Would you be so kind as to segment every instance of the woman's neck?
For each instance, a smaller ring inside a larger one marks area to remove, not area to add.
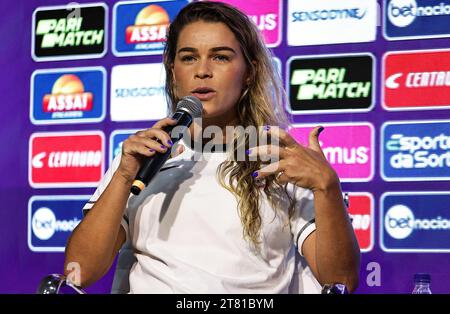
[[[225,146],[227,143],[227,127],[233,127],[237,125],[238,120],[235,114],[234,115],[225,120],[223,116],[210,118],[202,118],[201,125],[194,123],[189,128],[191,136],[191,147],[199,147],[193,145],[195,144],[199,145],[201,143],[202,148],[208,143],[215,143],[220,150],[225,150]]]

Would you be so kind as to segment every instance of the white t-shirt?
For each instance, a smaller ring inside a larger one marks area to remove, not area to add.
[[[216,175],[218,165],[227,158],[226,152],[204,153],[198,162],[199,155],[185,145],[185,152],[167,161],[160,172],[138,197],[130,194],[122,223],[134,252],[136,261],[131,269],[129,279],[130,293],[282,293],[317,292],[317,285],[312,284],[315,291],[305,291],[305,287],[299,287],[299,283],[305,275],[314,281],[310,271],[306,270],[304,261],[298,261],[303,242],[309,234],[315,230],[313,196],[312,191],[289,185],[289,190],[298,200],[294,215],[288,223],[288,199],[281,199],[283,209],[275,212],[263,192],[260,201],[260,215],[262,220],[260,253],[256,253],[249,242],[244,240],[237,200],[233,194],[221,186]],[[120,155],[115,160],[91,199],[82,210],[89,210],[107,186],[120,161]]]

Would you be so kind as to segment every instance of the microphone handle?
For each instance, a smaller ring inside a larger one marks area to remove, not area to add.
[[[130,191],[135,195],[139,195],[141,191],[145,188],[158,173],[169,157],[171,153],[171,149],[169,147],[165,153],[156,153],[153,157],[146,159],[141,167],[138,172],[136,176]],[[192,122],[192,118],[190,114],[180,111],[178,111],[173,114],[172,118],[178,121],[176,125],[172,126],[167,126],[162,129],[170,135],[173,144],[177,143],[183,136],[184,130],[181,132],[177,132],[177,134],[172,134],[173,129],[178,126],[184,126],[188,128]]]

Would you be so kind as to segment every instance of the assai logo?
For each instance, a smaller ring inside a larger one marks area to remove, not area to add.
[[[382,175],[384,180],[389,181],[412,181],[435,180],[446,180],[450,179],[450,121],[413,121],[409,122],[391,122],[385,123],[382,127],[382,137],[381,141],[382,145],[381,155]]]
[[[102,3],[83,4],[71,3],[66,6],[44,7],[37,8],[33,13],[32,34],[32,56],[35,61],[41,61],[90,58],[98,58],[104,56],[106,52],[107,6]]]
[[[89,200],[89,196],[75,196],[71,195],[63,196],[51,195],[53,196],[35,196],[30,199],[28,205],[28,245],[30,250],[40,252],[64,252],[67,241],[71,233],[82,219],[82,206]]]
[[[337,173],[342,182],[364,182],[372,180],[374,169],[374,133],[373,126],[368,123],[351,123],[347,124],[341,123],[326,123],[322,124],[326,129],[320,134],[320,143],[323,151],[326,157]],[[290,130],[290,134],[300,143],[305,146],[308,146],[308,138],[310,131],[317,125],[309,125],[303,124],[298,126],[294,125],[294,127]]]
[[[239,0],[219,0],[219,2],[224,2],[232,5],[238,8],[248,15],[253,22],[257,25],[258,29],[262,32],[265,42],[268,47],[275,47],[279,45],[281,41],[282,17],[282,0],[267,0],[263,1],[257,0],[249,0],[245,1]]]
[[[78,132],[42,133],[33,133],[29,142],[29,182],[32,187],[38,188],[83,187],[95,187],[100,181],[104,172],[104,136],[102,132],[96,131]]]
[[[113,16],[113,51],[116,56],[141,55],[158,54],[162,53],[164,46],[168,27],[173,19],[177,14],[188,2],[187,0],[182,0],[178,1],[142,2],[135,1],[127,2],[119,2],[115,4]]]
[[[352,218],[352,223],[359,245],[361,252],[367,252],[372,250],[374,241],[374,205],[373,196],[369,193],[353,192],[349,192],[349,205],[350,205],[348,209],[349,213]]]
[[[50,70],[38,70],[34,72],[31,78],[30,107],[30,119],[33,124],[51,124],[99,122],[103,120],[105,116],[105,107],[106,73],[103,67],[92,67],[90,68],[73,68]]]
[[[427,51],[397,52],[388,53],[384,57],[384,74],[383,105],[386,110],[442,109],[450,107],[450,50],[429,50]]]
[[[122,149],[123,142],[131,135],[136,133],[140,129],[132,129],[128,130],[116,130],[111,133],[110,138],[110,147],[109,162],[110,167],[115,157],[121,153]]]
[[[288,20],[287,37],[288,45],[293,46],[315,45],[375,41],[376,37],[377,17],[378,4],[376,0],[355,0],[339,1],[327,0],[319,1],[297,0],[289,0],[288,5]],[[352,29],[357,29],[357,32],[347,31]]]
[[[380,228],[381,244],[383,250],[389,252],[450,252],[450,193],[446,192],[422,192],[389,192],[382,195],[381,202]]]
[[[385,0],[384,4],[385,12],[385,25],[384,29],[385,37],[390,40],[395,40],[421,38],[450,37],[450,0],[431,1],[427,0]]]
[[[337,113],[347,111],[370,111],[374,104],[374,75],[375,60],[373,56],[369,54],[357,54],[355,55],[339,55],[304,57],[294,57],[288,60],[287,65],[287,70],[288,76],[287,85],[290,107],[287,108],[290,113],[315,113],[318,111],[326,111],[326,113]]]
[[[113,67],[111,75],[111,119],[114,121],[125,121],[158,120],[167,116],[167,102],[165,96],[165,70],[161,63],[145,64],[121,65]]]

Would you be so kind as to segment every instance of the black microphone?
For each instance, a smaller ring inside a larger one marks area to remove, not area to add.
[[[174,125],[164,127],[163,130],[170,135],[171,140],[174,144],[182,138],[184,132],[191,124],[195,118],[200,118],[202,115],[203,106],[199,99],[193,96],[184,96],[177,104],[176,110],[172,117],[174,119],[178,122]],[[169,157],[172,149],[168,149],[165,153],[156,152],[155,155],[145,160],[144,163],[139,170],[131,187],[131,193],[138,196],[140,193],[150,182],[157,174]],[[178,126],[184,127],[183,132],[177,132],[177,134],[171,134],[172,130]]]

